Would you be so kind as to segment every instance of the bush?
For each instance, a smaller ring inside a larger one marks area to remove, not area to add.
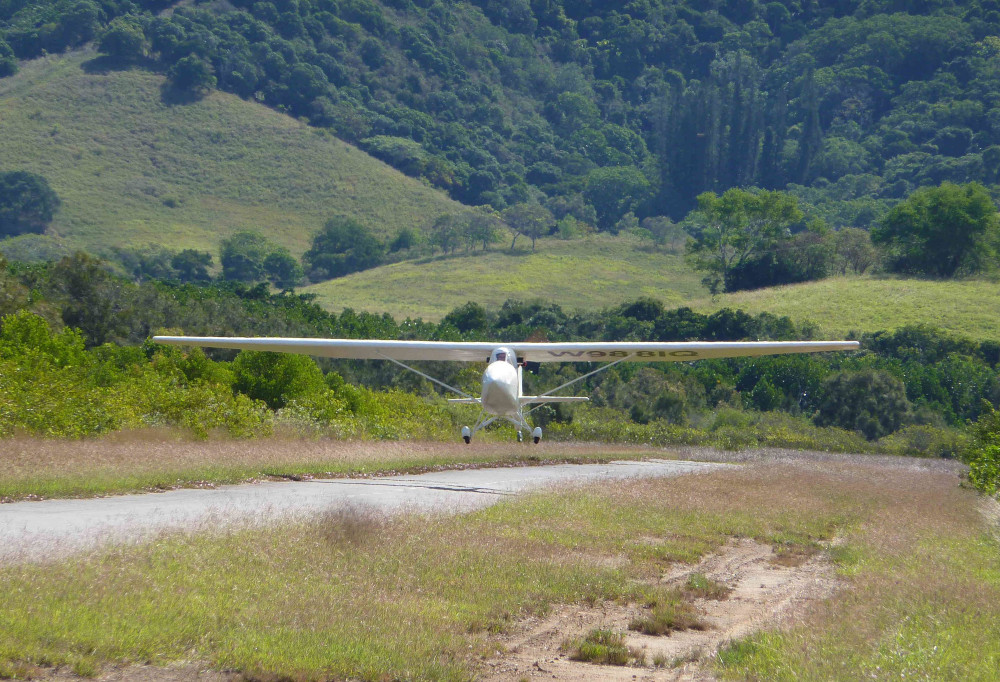
[[[241,351],[232,363],[234,378],[233,389],[251,398],[263,401],[273,409],[284,408],[290,401],[324,390],[326,386],[321,370],[310,357],[303,355],[250,351]]]
[[[963,458],[969,466],[968,478],[973,487],[987,494],[996,495],[1000,492],[1000,413],[990,405],[984,405],[984,409],[979,419],[972,427],[972,443],[963,454]]]
[[[0,173],[0,238],[28,233],[42,233],[54,216],[60,204],[60,200],[45,178],[39,175],[23,171]]]
[[[354,272],[374,267],[382,262],[385,252],[385,246],[372,234],[370,230],[352,218],[340,217],[329,220],[322,230],[314,236],[312,246],[302,257],[311,280],[320,281],[335,278]]]
[[[823,397],[817,414],[814,419],[818,426],[835,426],[860,432],[869,440],[875,440],[899,429],[910,417],[911,411],[903,383],[883,370],[863,370],[855,372],[847,371],[838,373],[828,378],[822,386]]]

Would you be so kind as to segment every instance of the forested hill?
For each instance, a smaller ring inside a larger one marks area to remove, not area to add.
[[[568,213],[608,229],[624,214],[684,216],[699,192],[738,186],[789,188],[818,207],[833,225],[867,225],[890,203],[919,186],[946,181],[996,183],[1000,160],[1000,8],[998,0],[901,2],[897,0],[773,1],[638,0],[626,3],[591,0],[380,0],[303,0],[186,2],[172,9],[162,0],[0,0],[0,74],[15,71],[16,61],[94,40],[117,58],[168,71],[178,88],[214,87],[263,102],[331,130],[409,174],[422,177],[465,203],[504,206],[540,197],[559,217]]]

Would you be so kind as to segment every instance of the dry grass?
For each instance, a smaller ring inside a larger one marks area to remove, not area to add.
[[[112,662],[200,661],[262,678],[468,679],[495,645],[490,634],[559,603],[639,600],[649,595],[644,584],[680,558],[692,561],[736,537],[747,537],[779,547],[810,546],[840,537],[834,556],[848,587],[788,631],[760,635],[724,653],[723,675],[753,679],[931,678],[988,679],[1000,657],[1000,632],[994,609],[1000,594],[998,544],[984,532],[975,494],[959,488],[955,470],[926,468],[899,461],[841,457],[815,461],[787,460],[680,478],[622,482],[517,498],[478,512],[455,517],[381,517],[362,510],[277,527],[163,538],[152,545],[103,551],[87,559],[0,568],[0,671],[35,665],[100,665]]]
[[[99,439],[72,441],[31,438],[0,439],[0,501],[57,497],[76,497],[235,483],[272,478],[294,479],[420,472],[451,468],[522,465],[556,462],[606,461],[610,459],[635,459],[648,456],[671,457],[664,452],[642,447],[585,445],[549,442],[534,446],[481,441],[469,446],[459,443],[422,442],[305,440],[300,438],[282,438],[243,440],[192,441],[167,430],[116,433]]]

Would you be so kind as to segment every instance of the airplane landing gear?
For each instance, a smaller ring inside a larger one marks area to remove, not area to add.
[[[532,433],[533,440],[534,444],[538,444],[540,442],[542,435],[542,431],[541,427],[535,427]]]
[[[471,443],[471,437],[472,433],[470,428],[467,425],[462,428],[462,437],[464,441],[467,445]]]
[[[517,430],[517,440],[519,443],[523,441],[523,433],[521,430]]]

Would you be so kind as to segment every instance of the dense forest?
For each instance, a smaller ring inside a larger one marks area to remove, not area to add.
[[[15,71],[17,61],[95,41],[110,59],[164,71],[177,92],[194,96],[213,86],[264,103],[327,128],[409,174],[424,178],[469,205],[509,206],[537,199],[553,212],[613,230],[624,215],[684,217],[701,192],[748,186],[790,190],[834,226],[866,226],[919,186],[975,181],[994,188],[1000,165],[1000,1],[902,3],[892,0],[690,2],[675,0],[638,0],[627,3],[550,0],[446,2],[423,0],[315,0],[196,2],[171,9],[165,0],[1,0],[0,5],[0,76]]]

